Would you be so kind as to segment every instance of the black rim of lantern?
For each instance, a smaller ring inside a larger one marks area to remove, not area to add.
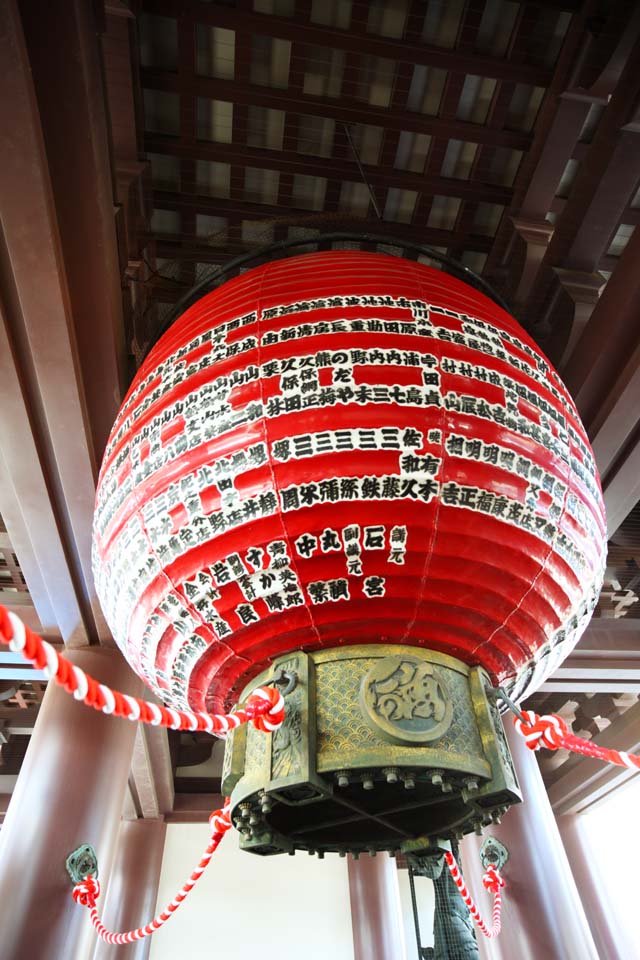
[[[391,235],[342,231],[325,233],[311,238],[290,238],[272,243],[237,256],[188,290],[178,301],[160,326],[145,352],[145,358],[156,343],[180,316],[199,299],[227,281],[243,269],[280,259],[280,254],[286,254],[298,247],[316,247],[314,251],[305,250],[304,252],[320,252],[333,243],[344,242],[358,243],[364,246],[373,244],[391,248],[395,247],[404,250],[400,255],[390,249],[371,251],[407,259],[404,251],[427,256],[441,265],[444,272],[456,277],[487,296],[508,313],[512,312],[506,302],[483,278],[458,261],[429,246]]]

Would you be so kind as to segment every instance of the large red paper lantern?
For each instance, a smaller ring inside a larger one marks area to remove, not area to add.
[[[602,581],[606,540],[602,495],[589,444],[574,405],[561,380],[519,325],[488,298],[442,272],[394,257],[358,252],[329,252],[281,260],[244,273],[194,304],[164,335],[139,370],[113,428],[100,474],[94,530],[94,568],[98,592],[114,636],[134,668],[165,701],[200,709],[221,707],[275,656],[288,651],[369,642],[421,645],[481,666],[518,696],[537,685],[569,652],[589,620]]]

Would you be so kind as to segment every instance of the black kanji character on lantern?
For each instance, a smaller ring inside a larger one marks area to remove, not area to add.
[[[216,582],[220,585],[230,582],[231,576],[229,569],[224,561],[219,561],[212,566],[211,569]]]
[[[293,606],[304,605],[304,599],[299,590],[294,591],[286,595],[285,600],[287,607]]]
[[[368,450],[377,449],[377,442],[374,430],[366,430],[362,429],[358,431],[359,447],[363,450]]]
[[[512,502],[509,506],[507,514],[506,519],[511,521],[518,522],[520,519],[523,512],[524,508],[522,504],[516,502]]]
[[[250,604],[240,604],[236,609],[236,614],[244,625],[247,625],[253,622],[257,622],[259,618],[253,608]]]
[[[479,491],[475,488],[471,487],[463,486],[460,489],[459,506],[475,508],[476,504],[476,498]]]
[[[284,602],[280,594],[275,593],[269,595],[264,598],[266,604],[269,610],[274,611],[280,611],[284,609]]]
[[[401,457],[401,469],[407,473],[416,473],[420,471],[421,458],[414,455],[406,455]]]
[[[418,495],[423,501],[428,502],[438,492],[439,484],[430,478],[429,478],[419,485],[418,490]]]
[[[285,461],[289,460],[291,455],[290,439],[280,439],[282,440],[275,441],[272,446],[272,453],[275,460]]]
[[[414,447],[418,448],[422,446],[423,440],[422,432],[414,428],[408,428],[403,431],[402,443],[403,447]]]
[[[385,528],[382,524],[375,526],[368,526],[364,528],[364,534],[363,547],[366,549],[384,549],[385,543]]]
[[[368,597],[381,597],[385,595],[385,578],[380,576],[368,576],[363,583],[363,592]]]
[[[307,591],[313,604],[317,604],[327,602],[329,599],[328,583],[324,581],[318,581],[316,582],[312,582],[307,585]]]
[[[270,515],[276,512],[277,506],[277,502],[275,492],[270,491],[262,494],[258,498],[258,508],[262,516]]]
[[[363,499],[376,499],[380,497],[380,479],[374,476],[367,476],[362,478],[361,485],[361,495]]]
[[[261,590],[268,591],[272,588],[276,581],[276,577],[273,573],[263,572],[259,574],[259,582]]]
[[[492,512],[493,516],[503,517],[509,505],[507,498],[503,496],[497,496],[494,501]]]
[[[292,487],[281,490],[280,493],[283,511],[297,510],[300,506],[299,491],[297,487]]]
[[[302,505],[311,506],[320,499],[317,483],[309,483],[300,485],[300,500]]]
[[[454,482],[446,483],[442,490],[442,502],[447,505],[458,505],[460,494],[460,488]]]
[[[349,600],[348,580],[344,579],[339,579],[335,580],[328,581],[329,592],[331,600],[336,601],[343,599]]]
[[[359,496],[359,482],[358,478],[343,477],[340,481],[340,495],[342,499],[347,500],[357,499]]]
[[[293,438],[294,449],[296,457],[305,457],[312,456],[314,451],[313,450],[312,439],[311,435],[302,435]]]
[[[321,499],[322,502],[337,502],[340,498],[340,488],[339,481],[334,478],[327,480],[321,480],[318,485]]]
[[[343,450],[352,450],[354,447],[352,434],[350,430],[343,429],[335,431],[336,449],[340,451]]]
[[[417,478],[403,478],[401,484],[401,488],[400,497],[406,498],[417,499],[419,495],[417,487],[418,482]]]
[[[337,551],[341,550],[341,546],[338,534],[335,530],[328,528],[322,532],[320,539],[320,544],[322,552]]]
[[[271,557],[275,557],[279,556],[286,555],[287,551],[286,546],[287,548],[286,542],[282,540],[277,540],[275,541],[271,541],[267,546],[267,551]]]
[[[303,533],[295,542],[296,549],[299,555],[305,558],[310,558],[317,548],[318,544],[317,538],[307,533]]]

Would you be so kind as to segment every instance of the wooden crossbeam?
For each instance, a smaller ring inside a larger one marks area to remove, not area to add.
[[[190,157],[228,163],[234,167],[245,165],[277,170],[284,174],[299,174],[318,177],[330,176],[335,179],[356,181],[360,178],[356,163],[345,154],[344,158],[333,157],[329,159],[303,155],[292,149],[277,151],[235,143],[227,144],[198,141],[192,145],[177,138],[158,134],[146,134],[144,141],[146,151],[180,157]],[[484,182],[426,175],[375,165],[362,163],[367,179],[374,186],[417,190],[422,193],[449,196],[508,205],[513,194],[509,188]]]
[[[330,117],[339,122],[350,124],[358,123],[375,125],[390,129],[423,133],[448,140],[452,138],[467,141],[528,150],[532,135],[510,130],[495,130],[480,124],[448,118],[435,117],[413,111],[399,111],[367,104],[348,95],[336,98],[297,94],[288,90],[250,84],[239,84],[232,80],[196,76],[189,81],[181,79],[177,73],[156,68],[141,69],[141,83],[144,88],[230,102],[276,109],[323,117]]]
[[[197,22],[233,30],[240,30],[295,42],[343,50],[349,54],[363,54],[399,60],[461,73],[469,73],[481,76],[509,79],[517,82],[546,86],[551,77],[551,72],[547,67],[512,61],[476,53],[463,53],[413,40],[381,37],[368,33],[312,23],[300,17],[286,18],[192,0],[188,5],[190,15]],[[183,0],[145,0],[145,12],[163,16],[177,18],[184,14],[185,6]]]

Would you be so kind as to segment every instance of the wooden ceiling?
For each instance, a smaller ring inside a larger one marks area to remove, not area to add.
[[[288,237],[308,238],[337,226],[365,229],[429,245],[499,282],[498,241],[530,173],[559,91],[565,90],[581,56],[583,70],[614,48],[624,16],[616,10],[597,25],[597,43],[577,2],[519,3],[503,0],[429,0],[379,0],[375,2],[308,0],[263,0],[216,3],[143,0],[137,25],[145,152],[151,164],[152,204],[149,238],[154,240],[158,273],[174,282],[158,285],[156,299],[167,304],[211,267],[252,247]],[[548,206],[541,214],[550,224],[558,218],[604,107],[594,98],[561,170],[546,171]]]

